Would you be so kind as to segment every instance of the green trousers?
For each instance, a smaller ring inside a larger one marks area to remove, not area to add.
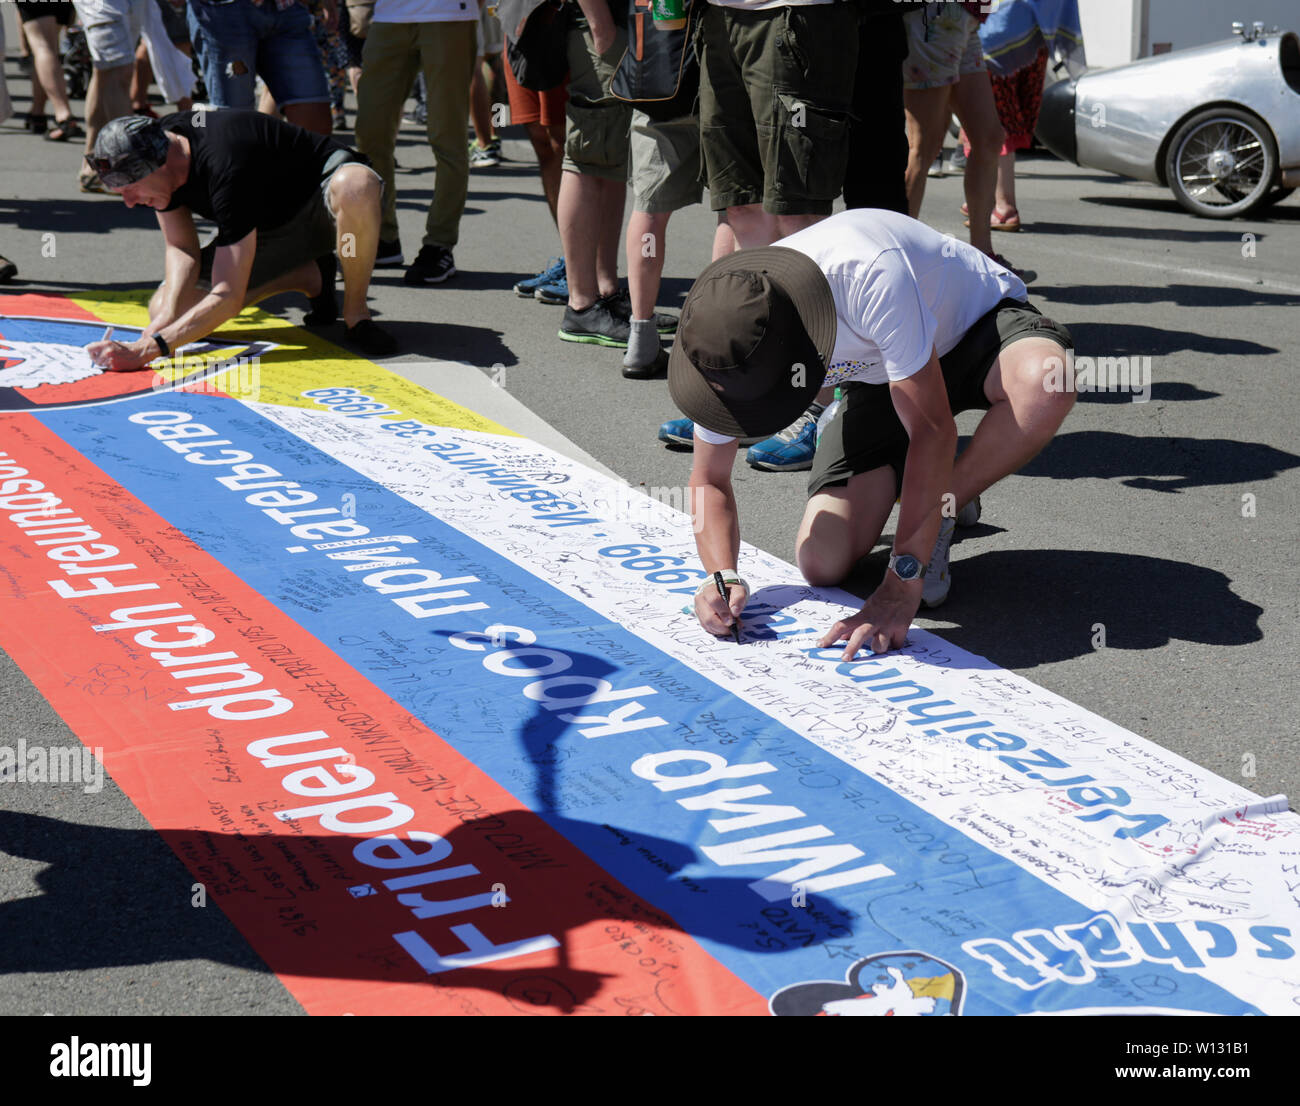
[[[476,34],[477,19],[453,22],[395,23],[373,22],[365,41],[355,132],[358,149],[369,157],[385,185],[381,239],[388,242],[398,240],[394,175],[394,151],[404,105],[418,71],[424,73],[427,109],[427,137],[436,162],[435,182],[422,244],[455,247],[468,188],[469,168],[466,132],[469,104],[469,88],[477,53]]]

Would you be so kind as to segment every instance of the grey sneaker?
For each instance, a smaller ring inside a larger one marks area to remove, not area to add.
[[[923,582],[922,605],[928,608],[939,607],[946,599],[950,589],[951,580],[949,568],[949,550],[955,532],[957,519],[942,516],[940,531]]]
[[[956,515],[956,526],[964,528],[974,527],[980,519],[982,510],[980,497],[977,495],[974,499],[963,507]]]

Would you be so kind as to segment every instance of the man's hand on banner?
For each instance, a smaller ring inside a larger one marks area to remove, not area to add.
[[[845,662],[852,661],[860,649],[868,649],[874,653],[882,653],[901,648],[905,643],[908,630],[920,604],[921,594],[920,580],[910,584],[886,580],[868,599],[859,613],[850,618],[837,622],[819,642],[819,647],[828,648],[841,640],[848,643],[841,660]]]

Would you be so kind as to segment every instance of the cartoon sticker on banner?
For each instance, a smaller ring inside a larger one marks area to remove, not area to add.
[[[275,343],[207,340],[186,346],[178,357],[156,361],[158,371],[108,372],[93,364],[84,347],[104,337],[104,323],[48,317],[0,315],[0,412],[47,410],[114,402],[147,392],[191,389],[203,383],[212,391],[248,397],[255,390],[259,356],[275,347]],[[113,338],[120,341],[137,340],[140,329],[114,326]]]
[[[769,1003],[771,1014],[778,1016],[957,1016],[961,1014],[965,988],[965,978],[957,968],[928,954],[913,950],[877,954],[857,961],[848,970],[845,982],[813,981],[791,985],[775,993]]]

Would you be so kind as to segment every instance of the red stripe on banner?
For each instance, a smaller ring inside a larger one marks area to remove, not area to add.
[[[7,571],[0,588],[0,642],[86,745],[99,750],[106,769],[194,875],[194,896],[216,902],[310,1014],[767,1013],[766,999],[716,961],[668,917],[640,899],[321,643],[40,423],[21,414],[0,421],[0,545]]]

